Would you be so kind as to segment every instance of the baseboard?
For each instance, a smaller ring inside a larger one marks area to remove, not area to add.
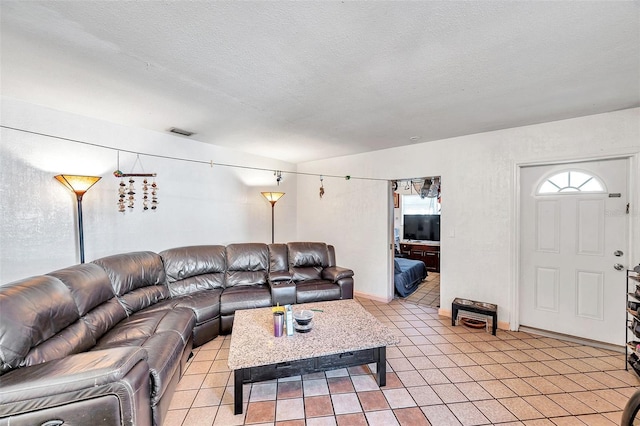
[[[520,326],[519,331],[537,335],[547,337],[579,344],[617,352],[625,353],[625,345],[619,345],[587,339],[549,331],[539,329],[525,326]]]
[[[510,329],[510,324],[507,322],[502,321],[498,321],[497,326],[498,329],[506,331]],[[438,308],[438,315],[446,317],[451,318],[452,314],[451,310],[444,309],[440,308],[439,310]]]
[[[439,308],[438,311],[438,315],[443,316],[450,318],[451,318],[452,315],[451,310],[443,309],[444,308]]]
[[[354,291],[354,296],[368,299],[382,303],[389,303],[392,299],[386,300],[388,299],[384,298],[357,291]]]
[[[510,322],[498,321],[497,328],[503,330],[507,331],[510,330]]]

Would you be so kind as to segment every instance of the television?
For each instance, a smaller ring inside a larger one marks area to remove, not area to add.
[[[440,241],[440,215],[431,214],[427,215],[404,215],[403,240],[410,240]]]

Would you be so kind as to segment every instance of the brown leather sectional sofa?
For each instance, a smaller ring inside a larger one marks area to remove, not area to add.
[[[264,244],[254,243],[181,247],[160,252],[136,252],[111,256],[0,286],[0,426],[29,425],[161,425],[192,348],[203,344],[219,335],[231,332],[234,312],[241,309],[315,301],[353,298],[353,271],[336,266],[334,248],[321,242],[294,242],[286,244]]]

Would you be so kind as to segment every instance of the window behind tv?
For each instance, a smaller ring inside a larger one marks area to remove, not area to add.
[[[432,241],[440,241],[440,215],[430,214],[425,215],[404,215],[403,238],[405,240]]]

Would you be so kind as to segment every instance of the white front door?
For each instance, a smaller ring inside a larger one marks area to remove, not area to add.
[[[626,252],[628,247],[628,223],[627,214],[628,192],[628,159],[615,159],[578,163],[525,167],[521,169],[521,195],[520,216],[521,220],[519,297],[520,325],[613,344],[625,344],[625,331],[626,270],[629,262]],[[616,264],[623,265],[623,270],[614,269]],[[615,251],[622,251],[622,255],[616,256]]]

